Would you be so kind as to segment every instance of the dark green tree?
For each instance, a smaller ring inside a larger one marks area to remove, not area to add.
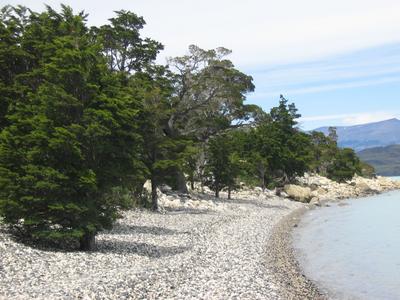
[[[163,48],[162,44],[149,38],[143,39],[140,35],[140,31],[146,23],[143,18],[130,11],[121,10],[116,12],[116,17],[109,19],[110,24],[101,26],[100,28],[93,28],[93,30],[101,41],[103,45],[103,50],[107,58],[109,68],[114,71],[118,71],[128,73],[142,71],[155,60],[157,55]]]
[[[228,199],[231,199],[231,191],[237,186],[236,181],[241,171],[241,166],[242,162],[232,135],[228,133],[224,133],[213,137],[209,140],[206,156],[206,167],[205,165],[207,179],[206,183],[215,191],[215,197],[218,198],[221,190],[226,187],[228,190]]]
[[[337,128],[332,126],[328,128],[328,136],[331,142],[337,146],[338,139]]]
[[[296,119],[300,117],[294,104],[290,104],[282,95],[278,106],[271,109],[270,114],[261,119],[251,133],[251,137],[253,148],[250,155],[253,159],[254,163],[254,173],[259,178],[262,188],[273,181],[281,184],[293,180],[295,176],[301,176],[308,170],[309,160],[311,159],[310,152],[310,139],[307,134],[303,133],[296,127],[297,123]]]
[[[4,6],[0,12],[0,99],[0,131],[9,123],[6,116],[10,107],[19,95],[21,89],[17,86],[16,78],[20,75],[32,69],[34,62],[28,52],[21,46],[22,40],[22,36],[27,20],[27,8],[19,6],[18,7]]]
[[[218,48],[214,50],[204,50],[192,44],[189,48],[189,54],[181,57],[170,59],[169,64],[173,72],[175,72],[174,93],[171,103],[171,114],[165,128],[166,135],[172,137],[184,136],[193,138],[205,148],[209,138],[225,130],[237,127],[250,120],[259,110],[257,106],[244,104],[246,93],[253,91],[254,87],[251,77],[241,72],[235,68],[231,61],[225,58],[231,52],[224,48]],[[180,191],[187,191],[185,179],[182,172],[178,172],[177,179]]]
[[[333,158],[337,156],[340,150],[337,145],[337,136],[336,131],[332,128],[330,128],[330,133],[327,137],[321,132],[312,131],[310,134],[312,146],[311,147],[312,159],[309,166],[311,171],[315,172],[323,176],[327,176],[328,169],[331,168],[333,162]]]
[[[176,170],[182,170],[189,159],[187,151],[190,147],[192,140],[181,137],[171,137],[165,133],[165,127],[171,113],[170,102],[173,89],[170,73],[165,67],[153,66],[152,71],[148,73],[137,74],[130,80],[136,91],[140,95],[143,100],[143,111],[141,115],[141,131],[144,142],[144,150],[143,161],[147,168],[151,185],[151,193],[152,209],[157,211],[158,207],[157,187],[161,184],[170,183],[175,178]]]
[[[131,90],[121,85],[117,76],[109,71],[100,44],[95,42],[87,27],[85,13],[73,14],[71,7],[62,6],[60,14],[49,7],[41,14],[31,13],[22,33],[20,46],[36,61],[35,67],[18,76],[18,83],[22,88],[13,108],[7,117],[9,124],[0,134],[0,210],[5,222],[29,236],[50,242],[70,240],[79,242],[81,250],[91,249],[94,245],[94,237],[98,231],[110,227],[119,214],[120,209],[127,208],[128,202],[112,196],[115,186],[133,187],[143,180],[144,167],[141,162],[142,141],[138,131],[138,115],[140,108],[140,101],[131,95]]]
[[[246,165],[250,177],[254,177],[257,178],[257,183],[264,191],[271,179],[272,174],[271,173],[272,160],[276,153],[280,150],[275,148],[277,147],[276,141],[271,133],[271,119],[266,117],[263,121],[258,123],[257,126],[248,131],[244,145],[244,153],[243,157],[247,164]]]
[[[372,178],[376,177],[376,172],[375,168],[371,165],[363,161],[360,161],[360,175],[367,178]]]
[[[142,39],[139,34],[146,22],[134,13],[121,10],[116,12],[117,16],[109,20],[111,24],[92,29],[96,36],[97,40],[101,42],[110,69],[118,74],[122,84],[130,86],[134,95],[138,95],[142,99],[141,132],[144,142],[144,148],[143,161],[147,168],[149,178],[152,184],[152,210],[158,209],[157,188],[161,183],[171,183],[172,174],[181,173],[185,165],[184,155],[186,147],[191,141],[186,136],[166,135],[168,121],[173,111],[172,96],[174,92],[172,73],[165,67],[155,65],[153,61],[159,51],[164,48],[161,44],[151,39]]]
[[[361,173],[361,166],[360,161],[353,149],[347,148],[339,149],[337,153],[327,171],[328,178],[340,182],[344,182],[348,180],[351,180],[356,173],[359,174]]]
[[[351,179],[356,174],[369,177],[374,176],[374,169],[368,165],[360,161],[355,152],[351,149],[347,148],[342,149],[337,146],[338,136],[335,127],[329,127],[327,136],[320,132],[313,132],[310,134],[311,138],[312,146],[311,145],[312,160],[310,164],[310,170],[339,182],[344,182]]]

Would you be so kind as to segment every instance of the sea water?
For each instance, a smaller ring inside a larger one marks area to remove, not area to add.
[[[370,197],[350,200],[342,203],[330,204],[330,207],[324,207],[311,211],[306,214],[293,234],[294,245],[301,266],[306,276],[327,292],[332,299],[400,299],[400,191],[394,191]],[[349,204],[343,207],[343,203]]]

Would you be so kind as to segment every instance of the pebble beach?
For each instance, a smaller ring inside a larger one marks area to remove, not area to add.
[[[155,213],[140,210],[127,212],[112,231],[101,233],[97,238],[97,250],[91,253],[47,251],[34,249],[16,242],[3,230],[0,234],[0,299],[7,299],[254,299],[277,299],[279,286],[273,281],[272,271],[265,263],[266,247],[274,226],[280,219],[303,204],[276,197],[266,199],[249,197],[245,199],[236,199],[217,204],[225,208],[219,210],[186,208]]]
[[[66,252],[48,249],[33,248],[15,241],[4,226],[0,226],[0,299],[321,299],[325,297],[314,284],[302,275],[290,245],[290,231],[302,211],[321,205],[314,201],[312,205],[291,200],[286,193],[278,197],[271,191],[257,189],[235,192],[232,200],[226,200],[226,194],[222,193],[221,199],[215,199],[209,194],[193,194],[188,198],[180,198],[176,195],[161,195],[160,202],[162,208],[159,213],[142,210],[127,211],[111,231],[101,233],[96,237],[97,249],[91,252]],[[356,190],[356,184],[347,185]]]

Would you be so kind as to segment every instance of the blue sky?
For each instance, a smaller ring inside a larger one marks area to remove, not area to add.
[[[265,68],[245,70],[253,75],[257,89],[256,93],[249,95],[249,101],[267,109],[274,105],[280,94],[284,94],[284,96],[295,103],[304,117],[301,121],[301,125],[306,129],[315,128],[322,125],[350,125],[376,121],[400,116],[400,42],[387,45],[367,48],[362,50],[334,56],[330,56],[320,60],[284,65],[270,65]]]
[[[84,10],[89,14],[89,24],[102,25],[119,9],[131,10],[144,17],[147,24],[142,34],[153,38],[165,44],[165,51],[159,55],[158,62],[165,63],[166,57],[186,54],[188,45],[195,44],[205,49],[222,46],[234,50],[230,58],[238,68],[254,78],[256,91],[248,96],[248,102],[258,104],[266,110],[277,104],[280,93],[295,103],[304,117],[300,120],[302,128],[309,129],[326,125],[350,125],[382,120],[400,116],[400,1],[396,0],[279,0],[250,0],[244,1],[222,0],[129,0],[98,1],[58,0],[49,0],[45,3],[57,8],[61,2],[70,5],[77,11]],[[0,4],[25,5],[37,11],[44,8],[42,1],[32,0],[0,0]]]

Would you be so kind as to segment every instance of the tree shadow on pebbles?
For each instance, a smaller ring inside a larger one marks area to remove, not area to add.
[[[106,233],[106,236],[97,240],[95,252],[128,255],[133,254],[142,256],[146,256],[150,258],[158,258],[176,255],[184,252],[190,249],[189,247],[181,246],[163,246],[147,243],[124,240],[116,240],[111,236],[116,235],[134,236],[140,234],[166,236],[189,234],[189,232],[180,231],[164,227],[152,226],[142,226],[122,224],[116,224],[112,230]]]
[[[160,246],[144,243],[133,242],[125,241],[98,241],[97,246],[96,252],[103,253],[121,254],[124,255],[134,254],[142,256],[146,256],[150,258],[160,258],[164,257],[173,256],[185,252],[190,249],[190,247],[178,246],[169,246],[171,247],[164,246]]]
[[[224,199],[220,198],[220,199],[213,200],[218,203],[234,204],[241,205],[246,205],[253,206],[261,208],[274,209],[279,209],[279,210],[283,209],[288,209],[288,207],[284,205],[276,205],[265,203],[262,202],[262,200],[242,199],[235,198],[233,199]]]
[[[182,232],[175,230],[163,227],[151,226],[140,226],[121,224],[116,224],[111,231],[107,232],[107,234],[116,234],[133,235],[140,234],[161,235],[169,235],[186,234],[189,232]]]
[[[274,205],[266,203],[263,203],[263,200],[258,199],[250,199],[236,198],[236,196],[233,196],[232,199],[228,199],[223,197],[219,198],[215,198],[214,195],[197,193],[196,198],[203,200],[212,201],[216,203],[227,204],[248,205],[262,208],[275,209],[288,209],[288,207],[284,205]]]
[[[164,209],[169,215],[180,214],[199,215],[207,215],[214,214],[216,213],[210,210],[197,208],[164,208]]]

